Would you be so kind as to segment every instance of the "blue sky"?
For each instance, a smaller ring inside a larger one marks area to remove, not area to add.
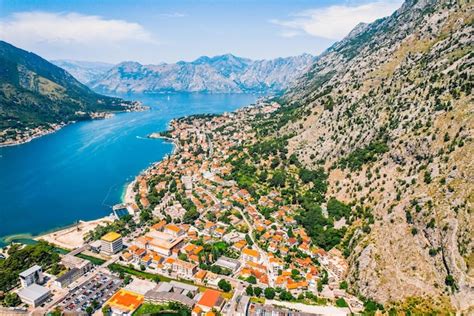
[[[332,0],[310,1],[297,0],[287,1],[229,1],[193,1],[137,0],[133,1],[111,0],[77,0],[73,1],[55,0],[0,0],[0,39],[36,53],[48,59],[69,59],[117,63],[126,60],[134,60],[143,63],[175,62],[181,60],[193,60],[202,55],[212,56],[228,53],[255,59],[264,59],[308,53],[316,55],[344,36],[359,22],[369,22],[390,14],[401,5],[402,0]]]

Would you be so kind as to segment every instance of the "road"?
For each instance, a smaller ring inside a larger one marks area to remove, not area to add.
[[[270,268],[270,264],[269,259],[267,253],[260,248],[255,240],[253,236],[254,230],[253,225],[251,225],[244,213],[243,210],[238,207],[237,207],[243,218],[249,228],[249,235],[255,247],[258,250],[262,257],[263,264],[267,269],[267,273],[269,281],[269,286],[273,288],[274,282],[273,278],[274,280],[273,274]],[[255,207],[254,206],[249,204],[249,206]]]

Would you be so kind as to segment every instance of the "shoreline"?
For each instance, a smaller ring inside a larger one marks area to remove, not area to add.
[[[145,111],[151,108],[142,105],[138,105],[132,108],[117,111],[101,112],[93,112],[89,113],[90,117],[83,120],[75,120],[67,122],[56,123],[52,123],[49,129],[40,129],[37,134],[31,135],[33,136],[26,137],[14,142],[0,142],[0,148],[5,147],[9,147],[21,145],[28,143],[38,138],[57,132],[63,128],[70,125],[80,122],[85,122],[90,121],[107,119],[111,118],[116,114],[135,112]]]
[[[71,124],[73,124],[77,122],[75,121],[70,121],[72,122],[57,124],[59,125],[50,129],[43,130],[36,134],[26,138],[19,140],[15,142],[4,142],[0,143],[0,148],[5,147],[11,147],[25,144],[30,142],[38,138],[54,133]]]

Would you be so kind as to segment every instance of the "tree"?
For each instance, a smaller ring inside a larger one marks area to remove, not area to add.
[[[13,307],[17,306],[21,304],[21,301],[17,293],[11,292],[10,292],[5,295],[4,302],[5,306],[9,307]]]
[[[90,306],[89,306],[85,309],[87,310],[85,310],[88,315],[92,315],[93,311],[94,311],[92,307]]]
[[[255,276],[252,275],[250,276],[245,280],[248,282],[252,284],[256,284],[257,282],[257,280]]]
[[[346,301],[345,302],[344,298],[340,297],[342,298],[338,298],[336,301],[336,306],[341,307],[348,307],[348,305]]]
[[[293,297],[291,293],[287,291],[283,290],[280,294],[279,296],[280,300],[286,301],[290,301],[293,300]]]
[[[246,294],[250,296],[253,296],[254,295],[254,291],[252,285],[249,285],[246,289]]]
[[[57,307],[47,315],[52,316],[61,316],[63,314],[60,308],[61,307]]]
[[[275,290],[273,288],[269,287],[264,290],[264,294],[266,299],[273,299],[275,296]]]
[[[221,279],[218,283],[219,288],[225,292],[230,292],[232,288],[231,284],[227,281],[223,279]]]
[[[260,287],[256,287],[255,286],[254,291],[255,296],[260,297],[261,293],[262,295],[262,289]]]
[[[109,305],[104,305],[102,309],[102,312],[104,316],[108,316],[111,311],[111,309]]]
[[[346,289],[348,288],[348,284],[347,281],[342,281],[341,283],[340,281],[339,288],[342,289]]]

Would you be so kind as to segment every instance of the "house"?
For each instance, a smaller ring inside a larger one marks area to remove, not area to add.
[[[182,275],[188,278],[192,278],[192,277],[196,272],[198,267],[196,264],[188,262],[178,259],[177,259],[172,263],[171,267],[172,271],[180,275]]]
[[[255,262],[259,262],[260,260],[260,255],[258,251],[253,249],[248,248],[244,248],[242,251],[242,256],[243,260],[248,261]]]
[[[233,272],[235,272],[239,269],[241,264],[239,260],[234,259],[223,256],[222,256],[213,264],[227,269]]]
[[[192,312],[192,316],[200,316],[214,309],[220,312],[225,302],[221,295],[221,292],[215,290],[207,289],[202,293],[201,297],[196,304]]]

